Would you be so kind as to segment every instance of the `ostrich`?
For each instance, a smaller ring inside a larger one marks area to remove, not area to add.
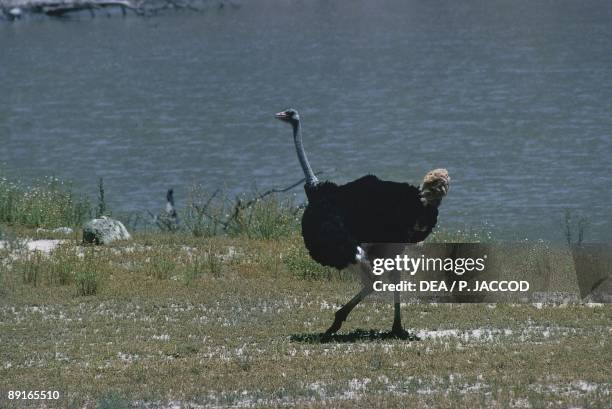
[[[173,193],[173,189],[172,188],[168,189],[166,197],[167,201],[166,206],[166,216],[173,220],[176,225],[178,222],[178,216],[175,207],[175,205]]]
[[[276,118],[291,124],[298,158],[305,175],[305,191],[308,201],[302,219],[302,237],[311,257],[321,265],[342,269],[350,267],[358,271],[364,287],[352,299],[336,312],[334,321],[321,338],[328,341],[334,333],[338,331],[354,307],[373,291],[372,284],[374,280],[370,263],[375,258],[386,258],[401,254],[405,246],[401,243],[417,243],[423,241],[436,225],[439,205],[449,189],[450,178],[446,169],[437,169],[427,173],[420,188],[409,184],[381,180],[373,175],[367,175],[341,186],[328,181],[320,182],[313,172],[303,147],[299,113],[291,108],[276,114]],[[391,333],[398,338],[406,339],[411,336],[403,328],[401,321],[399,291],[394,293],[394,319]],[[399,282],[399,274],[393,271],[391,278],[395,283]]]
[[[166,202],[165,211],[157,215],[150,214],[160,229],[170,231],[174,231],[178,230],[180,221],[179,220],[175,205],[173,193],[173,189],[171,188],[167,190],[166,198]]]
[[[179,220],[177,212],[175,207],[175,203],[173,193],[173,189],[171,188],[167,190],[166,200],[167,198],[166,206],[166,210],[165,208],[166,213],[165,217],[166,217],[169,230],[173,231],[178,229],[179,225]]]

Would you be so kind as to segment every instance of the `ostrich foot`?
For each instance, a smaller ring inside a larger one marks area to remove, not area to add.
[[[338,311],[335,315],[335,319],[333,323],[327,330],[323,335],[321,339],[322,342],[327,342],[331,340],[331,336],[338,331],[341,327],[343,322],[346,318],[346,314],[340,311]]]
[[[400,325],[394,325],[390,333],[392,336],[398,339],[414,341],[419,341],[420,339],[416,334],[412,334],[407,331]]]

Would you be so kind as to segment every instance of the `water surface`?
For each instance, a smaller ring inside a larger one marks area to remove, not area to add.
[[[27,179],[51,174],[73,181],[79,190],[94,195],[97,178],[104,177],[111,208],[122,211],[162,208],[165,189],[173,185],[180,205],[193,182],[213,189],[224,186],[234,192],[288,185],[301,177],[288,126],[273,119],[273,113],[290,106],[301,110],[306,147],[315,170],[324,170],[329,178],[342,183],[371,172],[383,178],[417,183],[433,167],[448,167],[454,184],[442,210],[441,225],[454,228],[483,227],[505,237],[561,239],[561,222],[566,208],[587,215],[591,223],[587,238],[595,240],[611,239],[612,199],[612,4],[608,1],[381,1],[256,1],[244,2],[240,9],[213,10],[202,14],[181,13],[153,18],[84,18],[77,21],[34,20],[0,24],[0,161],[8,173]]]

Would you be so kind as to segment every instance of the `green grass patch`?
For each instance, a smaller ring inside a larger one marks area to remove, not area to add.
[[[91,206],[87,199],[75,195],[71,186],[53,177],[40,179],[30,186],[26,186],[20,183],[0,176],[0,223],[21,225],[27,227],[34,227],[51,228],[80,225],[91,213]]]

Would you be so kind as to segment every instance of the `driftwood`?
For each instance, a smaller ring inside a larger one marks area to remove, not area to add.
[[[120,9],[125,16],[128,9],[138,14],[144,14],[139,4],[129,0],[32,0],[30,1],[24,1],[2,2],[2,8],[3,14],[11,20],[20,18],[23,13],[43,14],[55,17],[63,17],[69,13],[87,10],[94,16],[94,12],[101,9],[114,8]]]
[[[74,3],[67,3],[48,4],[41,7],[39,12],[41,12],[47,15],[57,17],[62,17],[69,13],[85,10],[90,11],[91,15],[94,16],[94,11],[105,8],[112,8],[116,7],[121,9],[122,13],[125,15],[127,10],[132,10],[139,14],[140,10],[128,1],[112,0],[101,1],[97,0],[98,1],[88,2],[81,1]]]
[[[105,9],[119,9],[124,16],[129,11],[142,16],[151,15],[168,10],[185,10],[201,12],[213,6],[221,9],[227,6],[225,1],[209,0],[0,0],[0,12],[9,20],[16,20],[26,13],[42,14],[54,17],[66,17],[71,13],[88,10],[93,18],[95,15],[95,11]],[[238,4],[229,1],[227,5],[233,8],[239,8]]]

